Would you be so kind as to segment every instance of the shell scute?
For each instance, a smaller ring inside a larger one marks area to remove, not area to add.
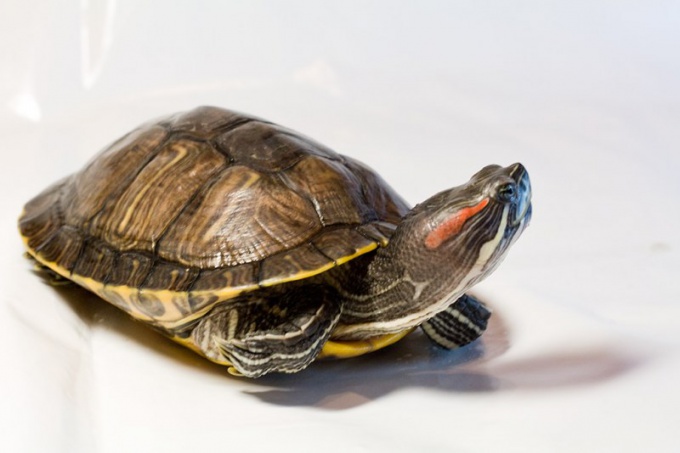
[[[221,130],[235,128],[256,118],[236,112],[225,110],[217,107],[207,106],[202,106],[189,111],[174,115],[162,123],[168,127],[171,132],[175,133],[191,135],[198,138],[207,139],[212,138]]]
[[[60,228],[44,242],[36,250],[47,263],[59,263],[59,266],[69,272],[71,272],[76,264],[84,245],[83,236],[78,230],[67,226]]]
[[[117,253],[100,241],[95,242],[90,242],[86,243],[82,252],[72,272],[99,281],[104,282],[108,281],[110,275],[115,266],[115,262]]]
[[[202,193],[201,197],[194,199],[190,207],[178,217],[158,245],[158,253],[160,257],[200,268],[214,268],[232,266],[259,261],[271,255],[299,245],[320,230],[322,226],[312,204],[302,196],[291,191],[275,176],[259,173],[247,167],[235,165],[222,172],[219,179]]]
[[[26,204],[22,215],[19,222],[19,227],[28,248],[34,250],[38,248],[54,234],[62,225],[62,219],[58,208],[61,194],[61,190],[70,178],[68,178],[51,186]]]
[[[367,238],[354,229],[340,228],[323,232],[312,241],[313,245],[322,253],[330,259],[336,262],[342,261],[359,253],[367,249],[375,248],[376,242]]]
[[[231,157],[236,164],[247,166],[261,172],[277,172],[282,171],[295,165],[306,156],[313,155],[335,160],[342,160],[340,155],[307,137],[300,135],[280,126],[261,122],[251,122],[234,130],[230,130],[217,136],[214,141],[217,146]]]
[[[115,265],[112,269],[107,283],[112,286],[117,286],[140,287],[151,270],[153,263],[152,258],[145,254],[130,252],[126,252],[119,255]]]
[[[231,288],[236,291],[241,290],[251,289],[258,286],[257,273],[259,266],[255,263],[249,263],[236,266],[207,270],[203,270],[191,288],[192,294],[202,292],[214,290],[217,288]]]
[[[145,128],[140,128],[128,134],[114,143],[96,156],[86,165],[84,169],[72,177],[64,187],[64,192],[61,201],[65,223],[86,229],[93,234],[97,234],[102,231],[92,230],[90,226],[91,220],[101,213],[111,209],[117,202],[121,193],[150,159],[154,158],[159,146],[168,138],[168,133],[164,128],[157,126],[149,126]]]
[[[401,218],[410,210],[409,204],[400,196],[384,181],[382,177],[371,169],[367,165],[346,156],[345,161],[346,166],[358,180],[356,187],[362,192],[365,205],[369,206],[375,211],[375,219],[395,225],[397,225],[401,222]]]
[[[296,280],[308,277],[317,273],[324,269],[334,266],[334,262],[320,252],[310,244],[305,244],[275,255],[266,259],[262,262],[262,266],[260,274],[260,285],[265,286],[270,286],[286,280]]]
[[[196,267],[187,267],[167,262],[160,262],[154,264],[150,272],[141,286],[146,289],[160,289],[179,292],[187,291],[198,275],[199,271]]]
[[[341,224],[360,224],[373,219],[375,213],[371,206],[364,203],[358,180],[342,163],[314,156],[307,156],[294,167],[287,171],[285,175],[291,186],[295,187],[298,193],[302,193],[310,198],[322,222],[326,226]],[[310,178],[310,174],[315,176]]]
[[[225,157],[201,143],[193,141],[181,139],[169,142],[148,162],[129,185],[92,224],[89,230],[90,234],[100,237],[121,250],[141,250],[152,252],[155,243],[181,212],[186,204],[210,177],[225,166]]]

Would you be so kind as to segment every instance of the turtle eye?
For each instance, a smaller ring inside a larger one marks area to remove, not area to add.
[[[498,192],[498,199],[503,202],[510,202],[514,200],[517,192],[516,184],[512,183],[506,183],[499,187]]]

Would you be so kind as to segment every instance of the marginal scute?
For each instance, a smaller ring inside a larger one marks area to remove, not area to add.
[[[148,289],[160,289],[172,291],[183,292],[187,290],[196,278],[199,272],[197,268],[182,266],[166,262],[159,262],[154,265],[149,273],[143,283],[143,288]]]
[[[35,249],[39,247],[55,233],[60,227],[61,223],[58,217],[56,210],[51,209],[21,220],[20,227],[22,232],[27,239],[27,244],[31,249]]]
[[[263,261],[260,276],[260,284],[263,286],[269,286],[287,280],[296,280],[308,277],[319,272],[324,268],[329,268],[334,266],[334,262],[321,253],[312,244],[306,244],[278,254],[271,257]]]
[[[102,282],[107,281],[109,275],[114,267],[116,254],[112,249],[100,241],[91,241],[86,243],[84,248],[73,270],[73,273]]]
[[[346,258],[361,252],[363,250],[375,245],[375,241],[370,240],[353,229],[344,228],[340,228],[323,232],[312,241],[313,245],[326,256],[336,262],[341,261]]]
[[[375,241],[384,247],[388,244],[391,234],[386,234],[377,227],[375,223],[371,223],[357,227],[357,231],[358,231],[363,235]]]
[[[149,256],[143,254],[132,252],[127,252],[119,255],[116,266],[114,266],[108,280],[108,285],[121,285],[136,288],[140,287],[146,278],[152,266],[153,262]]]
[[[51,186],[26,204],[23,215],[20,219],[19,224],[20,231],[27,241],[27,245],[32,249],[36,249],[40,246],[61,227],[62,222],[59,216],[58,203],[62,187],[67,183],[70,177]]]
[[[208,270],[203,270],[192,286],[191,291],[195,293],[207,291],[214,291],[225,288],[231,288],[235,290],[243,290],[255,287],[258,285],[256,272],[258,267],[255,263],[248,263],[231,267]]]
[[[68,271],[72,271],[80,254],[83,243],[83,237],[76,229],[69,227],[61,227],[40,246],[36,250],[40,257],[47,262],[54,263],[59,263],[59,266]]]

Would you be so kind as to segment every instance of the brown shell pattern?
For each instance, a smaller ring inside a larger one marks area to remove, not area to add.
[[[224,288],[283,282],[298,273],[321,268],[375,242],[384,243],[409,207],[374,171],[295,132],[255,118],[213,107],[203,107],[137,128],[97,155],[83,170],[51,186],[28,203],[18,225],[30,249],[42,259],[72,273],[108,285],[121,285],[141,289],[186,292],[179,312],[191,312],[207,302],[192,302],[191,291],[208,291]],[[158,309],[152,302],[140,300],[151,318]]]

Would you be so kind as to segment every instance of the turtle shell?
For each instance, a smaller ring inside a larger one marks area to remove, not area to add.
[[[138,318],[168,330],[204,314],[217,303],[258,288],[311,277],[387,243],[391,233],[409,207],[373,170],[293,131],[259,119],[215,107],[202,107],[139,127],[103,150],[81,171],[58,182],[27,203],[19,221],[19,229],[30,254],[53,271],[77,283]]]

